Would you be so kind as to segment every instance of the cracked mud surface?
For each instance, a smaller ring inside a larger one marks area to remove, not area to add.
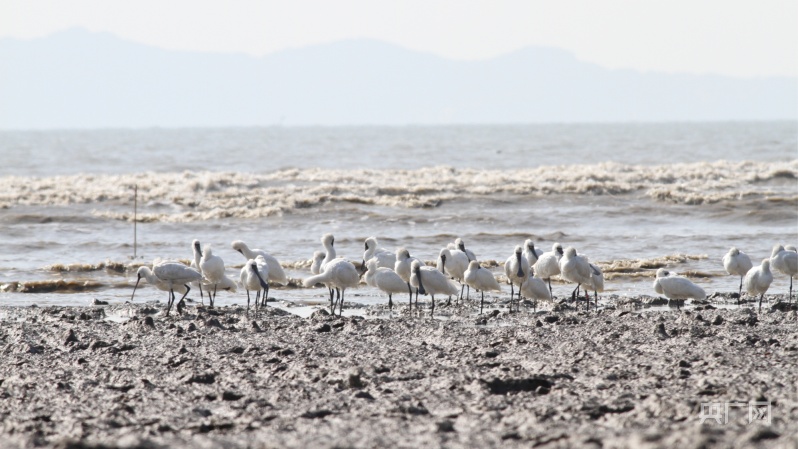
[[[795,447],[798,443],[798,326],[795,311],[731,309],[650,312],[629,310],[498,313],[487,314],[486,325],[475,325],[475,316],[454,316],[447,321],[401,316],[390,319],[333,318],[320,311],[306,319],[275,310],[247,318],[241,308],[191,309],[181,317],[165,317],[143,304],[95,307],[0,308],[0,447],[436,447],[459,448],[482,447]],[[700,421],[701,402],[743,402],[772,401],[771,426],[748,422],[747,408],[732,408],[726,425]],[[134,316],[124,324],[103,319],[105,313],[117,310]]]

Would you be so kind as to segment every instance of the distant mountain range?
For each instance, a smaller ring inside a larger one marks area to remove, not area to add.
[[[457,61],[413,51],[379,41],[360,39],[282,51],[259,58],[245,55],[170,51],[122,40],[110,34],[73,29],[35,40],[0,39],[0,129],[59,128],[314,125],[368,125],[576,122],[746,120],[798,120],[798,78],[779,77],[747,79],[710,75],[693,75],[614,70],[577,60],[572,54],[558,49],[531,47],[493,59],[477,61]]]

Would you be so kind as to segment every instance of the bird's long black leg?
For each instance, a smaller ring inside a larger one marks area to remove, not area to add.
[[[249,311],[251,298],[250,297],[249,290],[247,289],[245,289],[247,294],[247,308],[246,312],[247,316]]]

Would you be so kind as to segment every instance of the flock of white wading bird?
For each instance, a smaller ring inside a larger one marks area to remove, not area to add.
[[[357,287],[364,275],[367,284],[388,294],[389,308],[393,306],[392,295],[407,293],[409,297],[409,308],[412,312],[414,292],[417,310],[419,294],[431,296],[431,314],[435,312],[435,295],[450,297],[457,294],[462,301],[465,288],[467,301],[472,288],[481,293],[480,310],[482,314],[485,291],[501,291],[501,287],[491,271],[481,266],[473,252],[465,247],[463,240],[459,238],[440,250],[436,267],[427,266],[420,260],[411,256],[407,248],[400,248],[393,252],[379,247],[375,237],[366,238],[363,259],[358,265],[336,255],[333,234],[326,234],[320,239],[325,251],[315,251],[310,269],[313,275],[302,281],[307,288],[322,284],[329,290],[331,314],[342,314],[345,290]],[[255,291],[255,310],[266,305],[270,283],[286,285],[289,281],[277,259],[260,249],[251,249],[242,241],[232,241],[232,248],[242,254],[247,260],[241,271],[238,283],[225,275],[224,261],[207,244],[203,250],[198,240],[192,241],[193,257],[190,267],[180,262],[155,260],[153,268],[139,267],[131,301],[142,277],[154,286],[169,293],[166,316],[177,298],[175,292],[183,294],[176,307],[181,314],[185,298],[193,285],[198,287],[204,302],[203,289],[204,285],[212,308],[218,290],[236,291],[239,286],[247,291],[247,312],[250,305],[250,292]],[[604,277],[600,269],[570,246],[564,250],[561,244],[554,243],[550,252],[541,252],[530,239],[518,246],[504,264],[505,273],[511,288],[511,311],[516,297],[519,305],[522,296],[533,301],[552,299],[551,277],[559,275],[565,281],[577,284],[570,297],[578,302],[580,286],[584,291],[584,300],[589,311],[590,303],[589,290],[594,292],[595,304],[598,308],[598,292],[604,291]],[[775,245],[770,258],[763,259],[759,266],[754,267],[749,257],[737,248],[731,248],[723,258],[724,269],[731,275],[741,276],[737,304],[744,288],[751,297],[759,296],[759,307],[773,279],[772,268],[790,277],[789,301],[792,297],[792,279],[798,272],[798,252],[795,247]],[[707,296],[703,289],[686,278],[659,268],[653,286],[655,291],[672,300],[703,299]],[[460,284],[459,290],[453,279]]]

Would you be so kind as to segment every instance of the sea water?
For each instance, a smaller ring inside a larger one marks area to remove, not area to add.
[[[725,274],[720,260],[732,245],[749,254],[756,265],[770,253],[773,244],[798,244],[798,122],[739,122],[733,123],[589,124],[450,126],[91,130],[77,131],[0,131],[0,301],[4,304],[86,304],[93,298],[121,302],[129,299],[137,266],[157,258],[189,260],[193,238],[211,246],[225,260],[228,275],[236,279],[245,259],[229,247],[232,240],[242,240],[279,258],[292,278],[306,278],[312,252],[322,249],[319,239],[323,233],[334,233],[338,255],[360,262],[366,237],[377,236],[381,247],[392,250],[404,245],[414,257],[433,263],[440,249],[458,237],[500,277],[502,262],[528,237],[544,252],[556,242],[573,247],[605,270],[607,294],[653,295],[653,274],[658,265],[689,276],[709,293],[736,291],[740,279]],[[287,302],[322,300],[323,289],[272,289],[272,296]],[[388,301],[366,286],[348,293],[346,300],[370,305]],[[22,294],[20,285],[61,279],[68,281],[46,293]],[[165,300],[164,293],[145,286],[135,300]],[[246,303],[246,293],[219,293],[220,303]],[[777,272],[770,292],[786,292],[790,279]],[[573,287],[554,283],[555,296],[568,295]]]

